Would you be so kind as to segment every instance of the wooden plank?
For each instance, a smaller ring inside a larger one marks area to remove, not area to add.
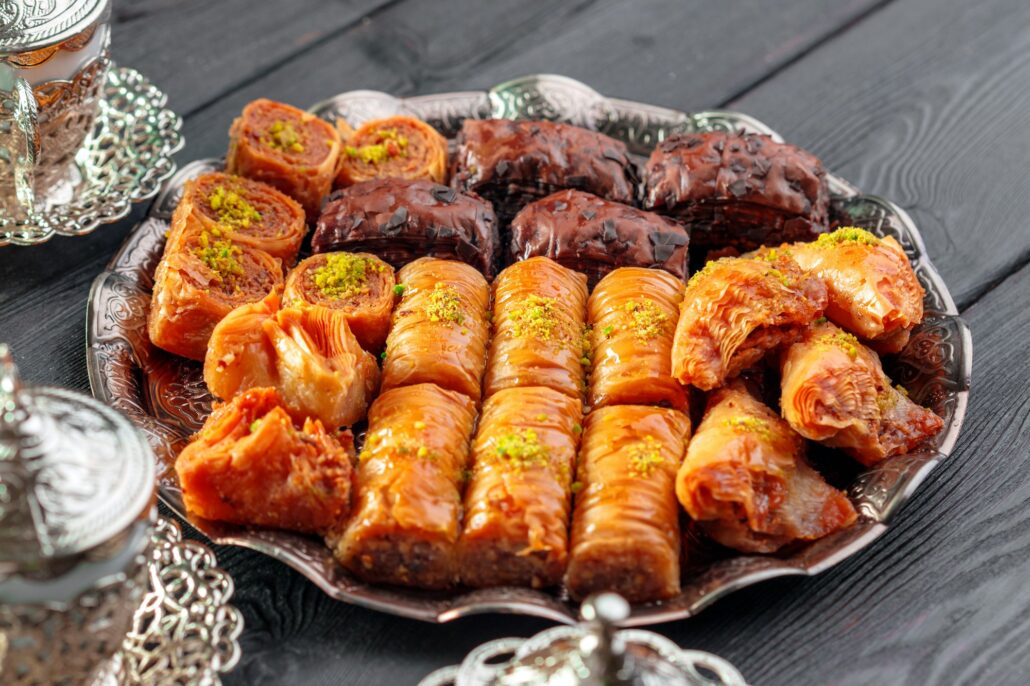
[[[185,159],[223,153],[226,131],[234,115],[251,99],[265,95],[305,107],[341,91],[368,88],[404,95],[488,87],[528,73],[551,72],[578,78],[606,94],[696,110],[716,105],[806,50],[840,27],[882,4],[882,0],[851,0],[826,6],[817,0],[794,1],[773,12],[758,0],[733,3],[732,12],[719,3],[667,0],[627,3],[616,0],[559,3],[519,0],[438,3],[430,0],[408,0],[371,15],[368,20],[257,79],[187,121]]]
[[[977,298],[998,280],[1030,260],[1030,231],[1026,227],[1030,198],[1022,169],[1030,155],[1030,8],[1024,0],[992,0],[972,3],[961,0],[908,0],[893,4],[730,105],[761,118],[789,139],[812,149],[835,171],[867,191],[892,199],[909,210],[924,234],[930,254],[961,308]]]
[[[367,13],[388,4],[390,0],[297,0],[257,3],[250,0],[138,0],[134,2],[115,2],[113,17],[113,56],[119,63],[139,69],[169,95],[171,105],[182,114],[187,114],[281,62],[304,52],[335,33],[360,21]]]

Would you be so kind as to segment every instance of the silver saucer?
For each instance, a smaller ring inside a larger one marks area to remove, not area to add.
[[[160,190],[162,182],[175,172],[176,166],[171,156],[183,146],[181,117],[166,107],[167,96],[138,72],[130,68],[111,66],[94,126],[64,178],[50,187],[46,195],[38,199],[42,206],[23,222],[0,216],[0,245],[34,245],[45,242],[55,235],[76,236],[90,233],[101,225],[115,222],[127,215],[133,203],[152,198]]]
[[[242,655],[238,641],[243,628],[242,614],[229,603],[234,591],[232,577],[217,567],[214,553],[205,545],[193,540],[182,540],[179,524],[161,516],[153,534],[154,546],[151,555],[148,590],[134,616],[133,624],[118,653],[101,668],[92,686],[126,686],[140,684],[151,686],[187,684],[218,686],[221,682],[220,676],[234,668]]]

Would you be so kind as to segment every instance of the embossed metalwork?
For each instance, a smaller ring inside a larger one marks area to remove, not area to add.
[[[119,220],[129,213],[132,203],[153,197],[160,189],[162,182],[174,173],[176,166],[171,156],[182,147],[181,118],[165,106],[167,97],[136,70],[113,67],[107,74],[92,130],[76,153],[68,174],[51,185],[44,197],[37,197],[37,210],[27,217],[0,216],[0,245],[33,245],[41,243],[56,235],[78,236],[91,232],[99,226]]]
[[[908,214],[890,201],[862,194],[846,180],[830,175],[834,220],[867,227],[876,234],[895,236],[906,249],[926,293],[927,319],[914,333],[907,349],[887,363],[887,369],[919,400],[944,416],[946,429],[925,452],[893,458],[859,476],[849,492],[863,516],[854,527],[776,556],[741,555],[712,561],[703,568],[686,573],[681,595],[667,602],[636,605],[623,626],[639,626],[690,616],[732,590],[778,576],[815,574],[849,557],[882,534],[892,515],[931,470],[953,450],[966,408],[971,366],[971,337],[945,286],[927,256],[920,234]],[[88,308],[88,363],[93,394],[126,413],[145,433],[160,458],[160,497],[180,514],[185,514],[174,474],[166,468],[191,433],[208,398],[201,384],[181,381],[199,378],[199,364],[175,359],[150,345],[145,330],[153,271],[160,254],[172,209],[187,177],[218,166],[219,160],[201,160],[183,169],[162,191],[149,217],[134,231],[93,287]],[[753,117],[726,111],[687,113],[623,100],[607,99],[566,78],[528,77],[487,92],[452,93],[404,99],[370,91],[343,93],[311,108],[329,120],[342,115],[352,122],[403,112],[424,116],[450,134],[456,133],[464,117],[502,116],[524,102],[554,118],[585,123],[623,139],[635,153],[645,154],[653,144],[678,131],[735,128],[777,134]],[[360,606],[440,623],[473,613],[500,611],[522,613],[568,623],[576,616],[576,606],[563,594],[513,588],[447,593],[418,592],[367,585],[347,575],[319,540],[285,532],[197,523],[217,543],[240,545],[261,551],[299,570],[331,596]],[[173,390],[170,371],[186,375]]]
[[[152,536],[153,541],[146,578],[148,588],[132,617],[132,626],[115,657],[100,671],[92,686],[105,686],[203,684],[215,686],[221,683],[220,676],[234,668],[241,655],[238,639],[243,629],[242,614],[229,603],[235,589],[230,576],[218,568],[214,553],[200,542],[183,540],[178,524],[162,516]]]
[[[108,0],[0,0],[0,52],[19,52],[39,49],[67,40],[90,26],[105,12],[108,6]]]

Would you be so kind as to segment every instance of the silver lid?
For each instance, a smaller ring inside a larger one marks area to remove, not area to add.
[[[153,502],[155,466],[153,452],[129,421],[113,410],[84,395],[57,388],[21,388],[8,347],[0,343],[0,563],[12,563],[21,568],[39,568],[48,561],[62,559],[93,548],[112,539],[130,527]]]
[[[630,606],[620,595],[603,593],[587,598],[581,609],[582,622],[577,626],[562,626],[547,630],[527,640],[507,638],[489,642],[472,651],[461,665],[437,670],[421,682],[420,686],[572,686],[579,684],[613,686],[747,686],[744,678],[730,663],[710,653],[681,649],[669,639],[652,632],[641,630],[616,630],[616,626],[629,616]]]
[[[109,5],[109,0],[8,0],[0,3],[0,53],[25,52],[52,46],[62,42],[83,31],[103,16]]]

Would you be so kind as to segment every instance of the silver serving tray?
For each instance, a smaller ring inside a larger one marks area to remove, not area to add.
[[[904,247],[926,292],[926,318],[902,353],[886,363],[892,379],[905,385],[915,401],[933,408],[945,419],[945,430],[925,449],[884,461],[872,469],[848,475],[847,491],[861,516],[854,526],[831,536],[772,555],[694,556],[708,562],[685,569],[682,594],[669,601],[636,605],[624,626],[641,626],[689,617],[731,591],[774,577],[817,574],[858,552],[882,535],[895,512],[955,446],[967,405],[971,366],[971,337],[944,283],[928,259],[920,234],[908,214],[889,200],[863,194],[843,179],[830,175],[833,216],[844,224],[864,227],[879,235],[893,235]],[[163,248],[165,231],[186,179],[220,164],[219,160],[202,160],[187,166],[168,182],[149,212],[93,285],[88,305],[87,356],[93,395],[123,412],[144,431],[159,457],[159,495],[168,506],[187,517],[171,463],[190,435],[201,426],[211,407],[199,364],[163,353],[151,345],[145,331],[153,274]],[[689,113],[602,96],[583,84],[564,77],[537,74],[486,90],[400,98],[376,91],[350,91],[320,103],[311,110],[328,119],[341,116],[353,124],[397,113],[411,114],[431,123],[448,137],[454,137],[465,118],[507,117],[561,120],[601,131],[625,142],[633,153],[643,156],[670,134],[691,131],[743,129],[779,136],[758,120],[729,110]],[[474,613],[499,612],[533,615],[565,623],[574,623],[578,607],[563,593],[511,588],[448,592],[426,592],[367,584],[352,577],[335,561],[321,540],[287,532],[221,525],[189,519],[216,543],[251,548],[289,564],[334,598],[389,613],[432,622],[445,622]]]

